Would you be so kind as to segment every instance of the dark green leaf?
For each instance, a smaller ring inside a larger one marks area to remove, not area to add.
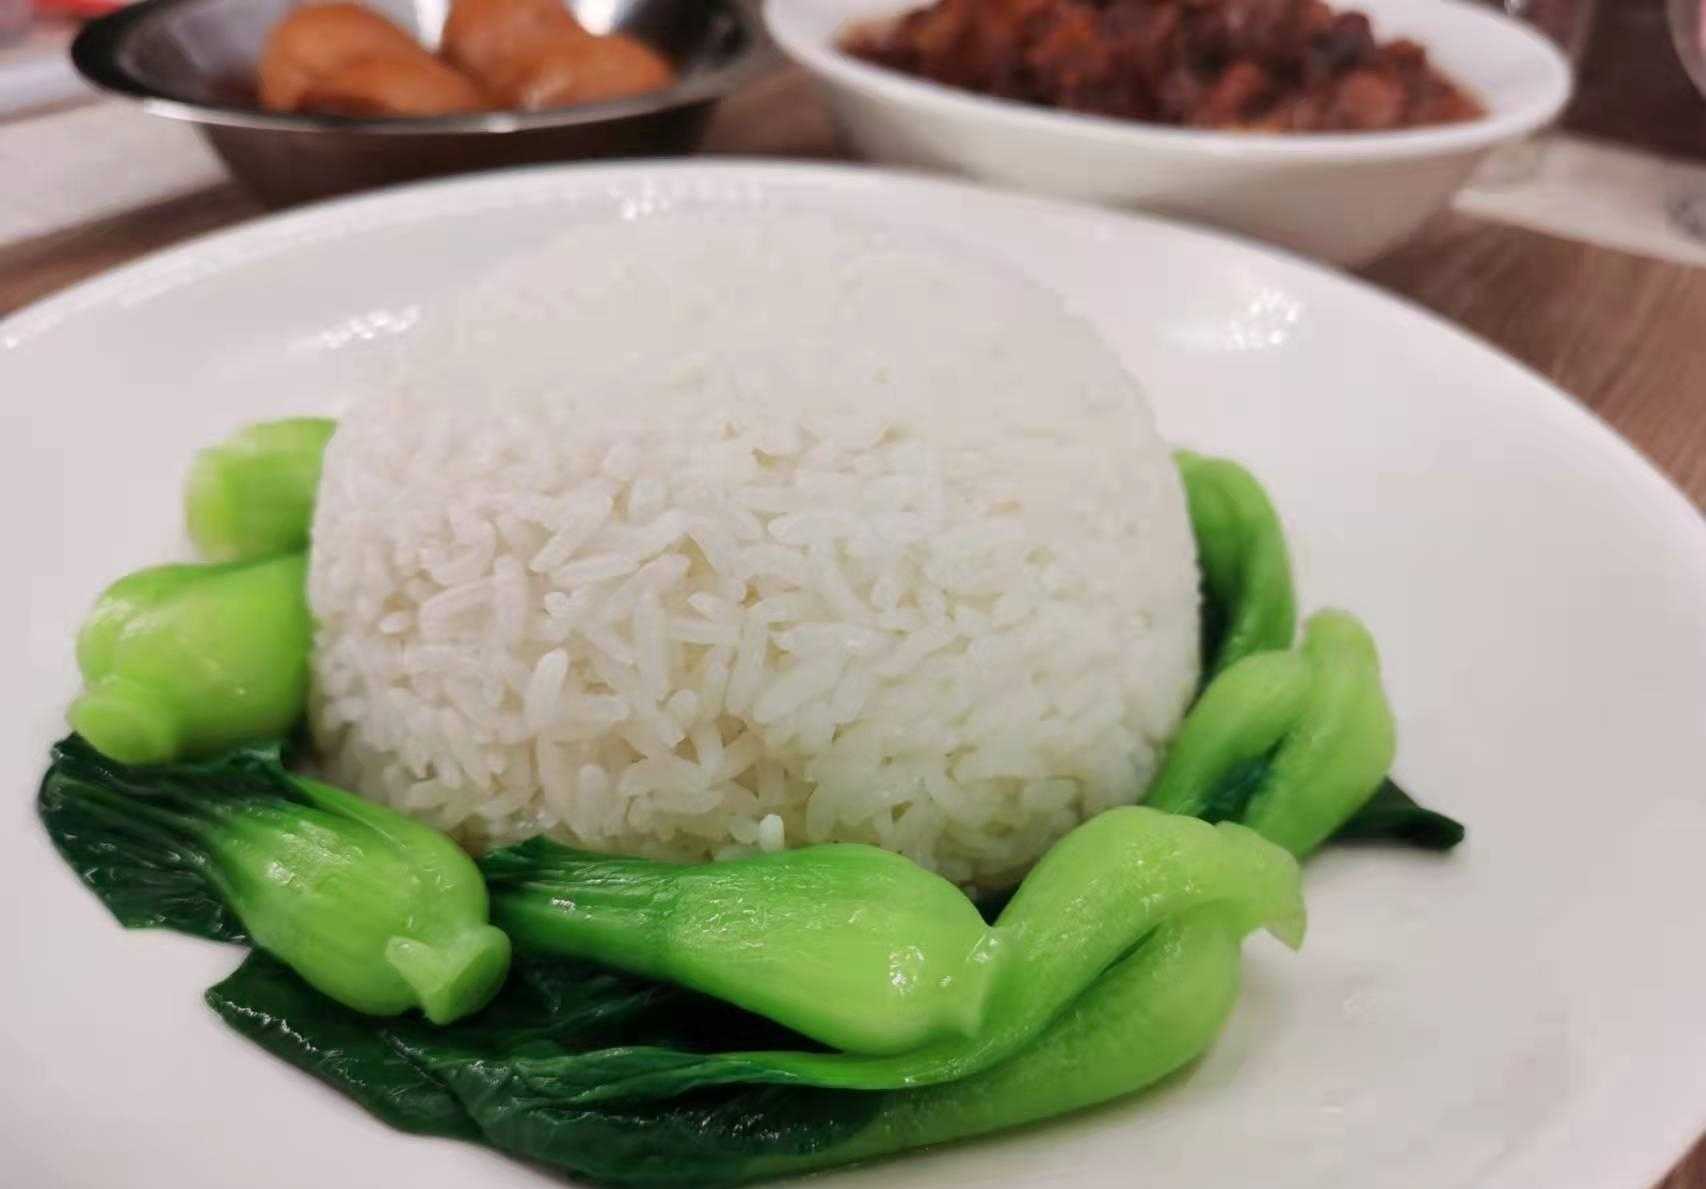
[[[1275,750],[1233,766],[1224,779],[1213,791],[1199,816],[1209,822],[1240,821],[1254,796],[1266,778],[1271,767]]]
[[[704,996],[583,963],[521,955],[497,1000],[474,1017],[440,1029],[413,1015],[386,1020],[360,1015],[316,992],[276,959],[256,953],[207,995],[208,1003],[234,1028],[276,1055],[348,1095],[380,1119],[404,1131],[470,1140],[604,1184],[714,1186],[845,1159],[842,1147],[869,1125],[892,1095],[759,1084],[725,1084],[747,1075],[726,1052],[818,1047],[761,1019]],[[206,937],[241,941],[242,932],[204,876],[206,857],[181,826],[199,804],[246,798],[294,798],[276,748],[238,752],[214,762],[140,770],[111,765],[76,737],[59,744],[41,790],[39,809],[53,842],[87,886],[128,926],[164,926]],[[1464,835],[1460,824],[1422,808],[1388,780],[1337,837],[1394,840],[1447,850]],[[1234,771],[1204,811],[1211,820],[1238,819],[1267,772],[1269,756]],[[644,1092],[587,1105],[604,1088]],[[982,907],[996,913],[1003,898],[996,894]],[[494,879],[504,879],[502,860],[488,869]]]
[[[1384,780],[1371,799],[1336,832],[1331,841],[1397,841],[1421,848],[1444,851],[1452,849],[1465,838],[1466,828],[1454,819],[1423,807],[1389,778]]]
[[[126,928],[163,927],[214,940],[244,941],[242,926],[207,879],[208,854],[179,822],[182,804],[249,796],[290,797],[291,791],[279,765],[276,747],[237,751],[208,764],[131,768],[108,761],[80,738],[73,735],[56,745],[38,796],[38,812],[56,849],[86,885]]]
[[[488,1061],[447,1064],[440,1071],[495,1146],[515,1156],[557,1167],[597,1183],[631,1186],[711,1186],[735,1184],[832,1148],[856,1135],[878,1111],[886,1094],[770,1086],[709,1091],[626,1108],[592,1109],[561,1105],[551,1080],[529,1079],[509,1063]]]
[[[481,1133],[456,1098],[391,1045],[378,1021],[351,1011],[312,989],[280,962],[260,951],[252,951],[246,961],[229,977],[205,993],[207,1002],[228,1024],[270,1052],[340,1090],[389,1125],[408,1132],[477,1140]]]
[[[979,894],[974,898],[973,903],[987,924],[994,924],[1016,892],[1018,887],[1017,883],[1008,887]]]
[[[208,1002],[229,1024],[276,1055],[340,1090],[386,1122],[405,1131],[485,1141],[510,1154],[561,1168],[577,1176],[609,1184],[713,1186],[749,1179],[765,1164],[806,1157],[857,1132],[879,1108],[884,1095],[774,1087],[733,1087],[621,1108],[584,1108],[564,1102],[585,1081],[536,1075],[582,1058],[590,1070],[607,1061],[627,1077],[636,1071],[621,1055],[646,1051],[688,1060],[729,1044],[800,1045],[801,1039],[707,997],[576,962],[518,956],[509,982],[492,1005],[475,1017],[441,1029],[414,1017],[375,1020],[344,1008],[311,989],[283,965],[258,953],[208,994]]]
[[[1204,688],[1221,667],[1219,661],[1229,622],[1229,609],[1210,583],[1206,571],[1199,579],[1200,606],[1199,651],[1201,670],[1200,688]]]

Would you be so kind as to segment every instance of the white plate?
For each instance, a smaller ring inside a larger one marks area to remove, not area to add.
[[[1064,1123],[831,1178],[835,1185],[1309,1186],[1646,1187],[1706,1122],[1706,1029],[1699,1027],[1706,834],[1706,530],[1696,510],[1609,431],[1541,380],[1438,321],[1349,281],[1261,249],[1167,224],[857,169],[693,164],[515,172],[392,192],[264,220],[118,272],[0,324],[0,479],[14,564],[0,591],[0,690],[15,724],[0,743],[10,808],[0,848],[0,1182],[27,1187],[393,1185],[429,1189],[550,1184],[540,1174],[469,1146],[404,1137],[227,1031],[199,999],[237,960],[229,949],[117,928],[51,853],[28,803],[73,684],[72,631],[101,583],[176,547],[177,488],[191,451],[247,419],[328,408],[365,387],[425,311],[504,252],[528,250],[567,222],[655,216],[702,204],[838,211],[930,227],[1031,271],[1101,327],[1150,390],[1175,440],[1248,461],[1270,487],[1291,527],[1305,604],[1344,604],[1366,616],[1382,646],[1401,730],[1398,776],[1428,801],[1469,821],[1470,842],[1449,859],[1385,850],[1331,851],[1310,865],[1311,936],[1301,956],[1252,941],[1244,997],[1226,1034],[1200,1066],[1164,1089]]]
[[[1334,263],[1363,264],[1407,239],[1456,192],[1488,150],[1532,133],[1555,118],[1572,91],[1571,66],[1556,47],[1532,27],[1477,3],[1436,0],[1358,0],[1380,39],[1408,38],[1425,47],[1433,63],[1482,102],[1486,116],[1461,123],[1384,132],[1258,134],[1172,127],[1042,108],[955,89],[862,62],[838,48],[846,29],[885,19],[914,6],[905,0],[765,0],[765,22],[780,48],[818,80],[841,130],[863,158],[954,173],[1013,189],[1165,213],[1229,229]]]

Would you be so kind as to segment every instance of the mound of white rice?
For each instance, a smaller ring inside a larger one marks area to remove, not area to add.
[[[1179,481],[1144,400],[1109,349],[1046,290],[945,246],[868,228],[755,214],[579,228],[457,303],[437,343],[397,384],[349,413],[328,449],[313,538],[310,598],[317,621],[313,724],[335,778],[482,847],[544,833],[589,849],[689,859],[835,840],[876,842],[966,883],[1007,880],[1085,816],[1139,796],[1197,681],[1197,577]]]

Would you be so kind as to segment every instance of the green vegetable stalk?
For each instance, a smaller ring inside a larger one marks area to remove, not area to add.
[[[867,1053],[903,1053],[939,1036],[969,1036],[979,1023],[996,955],[983,919],[969,900],[951,883],[896,854],[860,844],[827,845],[721,863],[689,866],[578,854],[539,838],[487,858],[484,870],[501,888],[493,902],[498,921],[519,947],[594,959],[649,977],[679,983],[776,1020],[833,1047]]]
[[[219,445],[199,452],[192,465],[185,488],[185,514],[189,535],[203,556],[217,562],[250,560],[305,549],[326,445],[336,427],[336,421],[318,418],[296,418],[247,426]]]
[[[881,1045],[835,1053],[760,1051],[676,1057],[635,1049],[602,1065],[578,1093],[569,1088],[589,1070],[540,1063],[529,1076],[556,1079],[560,1093],[581,1104],[651,1096],[728,1082],[779,1082],[871,1091],[954,1081],[1000,1064],[1023,1051],[1114,962],[1165,923],[1208,904],[1223,907],[1240,936],[1262,925],[1291,945],[1301,942],[1304,919],[1296,861],[1244,828],[1129,807],[1108,811],[1076,828],[1044,856],[991,927],[977,930],[970,904],[954,909],[952,927],[918,930],[916,916],[929,876],[907,881],[885,871],[889,858],[866,848],[833,848],[845,889],[858,887],[853,867],[867,867],[876,892],[861,904],[841,893],[823,905],[819,847],[762,859],[763,907],[732,911],[758,879],[754,866],[728,863],[699,867],[630,861],[614,874],[610,863],[540,842],[488,856],[483,865],[492,887],[494,918],[524,947],[588,958],[647,975],[740,996],[736,1001],[808,1036],[838,1044],[857,1034],[846,1014],[867,1012]],[[907,985],[911,972],[949,972],[949,981],[923,995]],[[871,988],[859,1002],[833,1003],[833,996],[853,985]],[[902,1052],[894,1042],[914,1035],[929,1038]],[[854,917],[856,929],[832,923]]]
[[[1002,956],[989,976],[976,1046],[946,1035],[909,1054],[869,1057],[810,1052],[804,1039],[709,996],[603,965],[523,951],[490,1005],[472,1013],[502,977],[508,943],[490,927],[467,861],[437,834],[319,784],[290,777],[270,750],[233,751],[203,765],[116,766],[75,737],[59,745],[39,799],[40,815],[61,855],[122,922],[264,945],[207,998],[232,1026],[404,1130],[471,1140],[605,1184],[710,1187],[823,1168],[1022,1124],[1140,1089],[1198,1056],[1218,1032],[1237,994],[1239,940],[1261,922],[1295,943],[1303,926],[1296,862],[1246,829],[1130,808],[1104,814],[1056,845],[989,932]],[[851,871],[868,852],[836,846],[823,870],[793,886],[787,866],[764,868],[784,902],[814,890],[902,928],[922,887],[894,867],[867,904],[849,904]],[[875,925],[857,931],[851,948],[777,918],[787,948],[766,976],[846,988],[854,975],[822,964],[879,955]],[[589,893],[612,871],[602,861],[534,842],[489,858],[499,896],[580,871]],[[599,904],[583,940],[620,951],[622,920],[641,931],[632,948],[651,964],[673,961],[641,898],[618,899],[608,920]],[[807,905],[799,920],[838,934],[835,918]],[[739,941],[748,924],[711,921],[720,935]],[[653,864],[650,876],[706,870]],[[967,938],[926,932],[955,951]],[[790,1069],[787,1058],[824,1066]]]
[[[816,1168],[991,1133],[1074,1111],[1141,1090],[1198,1057],[1215,1040],[1236,1001],[1239,987],[1241,923],[1225,905],[1206,905],[1183,914],[1159,927],[1138,949],[1105,972],[1045,1030],[1035,1043],[1007,1061],[968,1078],[886,1096],[873,1119],[850,1140],[800,1164]]]
[[[183,910],[204,935],[248,938],[289,965],[319,991],[364,1014],[393,1015],[418,1006],[434,1023],[452,1021],[484,1006],[502,984],[511,952],[507,936],[487,923],[487,891],[474,863],[447,836],[329,785],[286,773],[273,751],[253,751],[214,766],[179,765],[138,769],[110,763],[75,737],[60,744],[39,798],[39,809],[61,854],[127,925],[182,924]],[[202,887],[215,889],[229,917],[200,908]]]
[[[1196,540],[1203,593],[1203,671],[1206,681],[1254,652],[1290,648],[1295,628],[1296,608],[1285,536],[1275,509],[1260,484],[1237,463],[1181,451],[1174,455],[1185,489],[1188,511]]]
[[[1465,837],[1462,824],[1419,805],[1392,781],[1379,779],[1392,756],[1377,764],[1374,757],[1390,746],[1391,722],[1380,687],[1372,642],[1359,628],[1325,624],[1301,654],[1288,653],[1294,631],[1295,605],[1286,546],[1278,516],[1260,484],[1237,463],[1180,452],[1175,456],[1184,484],[1201,568],[1204,689],[1171,747],[1164,770],[1149,792],[1148,804],[1213,820],[1243,820],[1302,856],[1324,842],[1323,829],[1334,839],[1396,841],[1433,850],[1449,850]],[[1332,682],[1321,682],[1324,665],[1338,669],[1339,702],[1356,708],[1361,720],[1338,719],[1331,740],[1303,746],[1306,736],[1330,725],[1330,715],[1319,705],[1303,720],[1305,703],[1327,699]],[[1311,763],[1321,762],[1340,783],[1303,793]],[[1272,771],[1280,746],[1289,739],[1286,763]],[[1350,749],[1330,758],[1349,739]]]
[[[123,763],[148,764],[209,755],[233,745],[286,735],[300,718],[306,698],[311,630],[305,590],[306,557],[299,553],[256,562],[209,566],[171,565],[141,570],[117,581],[100,596],[79,634],[76,654],[86,687],[68,711],[71,725],[102,753]]]
[[[1176,735],[1145,803],[1156,809],[1212,819],[1235,819],[1299,857],[1307,856],[1357,813],[1379,788],[1395,754],[1395,725],[1381,684],[1378,657],[1371,636],[1355,617],[1341,611],[1322,611],[1307,621],[1302,646],[1294,652],[1267,652],[1245,657],[1210,682]]]

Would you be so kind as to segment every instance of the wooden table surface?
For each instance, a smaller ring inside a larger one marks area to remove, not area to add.
[[[1444,215],[1414,242],[1364,271],[1371,282],[1412,299],[1469,328],[1579,397],[1673,478],[1697,505],[1706,506],[1706,272],[1456,215]],[[228,184],[108,219],[0,249],[0,315],[149,251],[258,215],[262,208]],[[707,152],[825,159],[839,156],[825,111],[796,72],[784,71],[756,82],[722,105],[706,142]],[[1657,1189],[1706,1189],[1705,1139]]]

